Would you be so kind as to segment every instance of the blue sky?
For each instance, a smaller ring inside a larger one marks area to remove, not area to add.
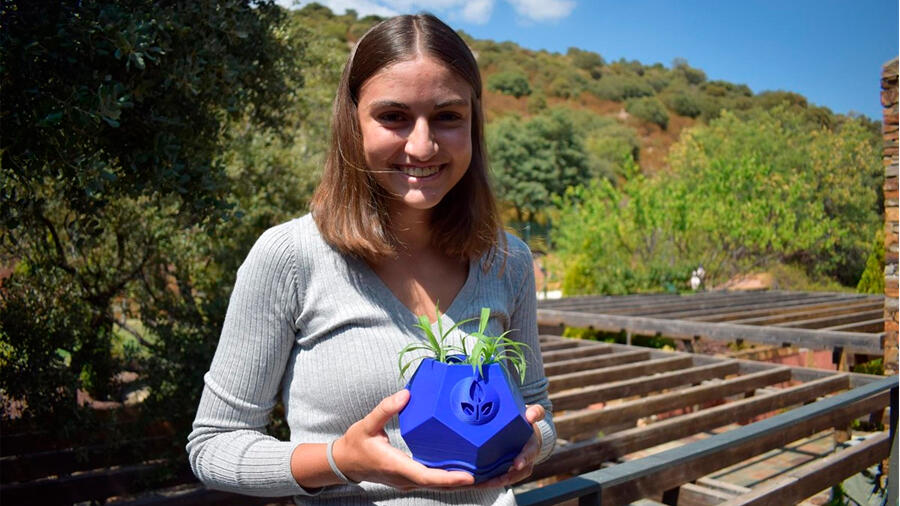
[[[597,52],[608,61],[623,58],[649,64],[660,62],[668,66],[678,57],[705,71],[708,77],[747,85],[756,93],[770,89],[800,92],[813,104],[826,106],[839,113],[857,112],[881,120],[879,79],[882,65],[898,55],[898,0],[784,0],[778,1],[692,0],[318,0],[340,14],[350,7],[360,14],[388,15],[429,10],[452,26],[480,39],[509,40],[527,48],[563,52],[572,46]],[[278,0],[287,5],[292,0]]]

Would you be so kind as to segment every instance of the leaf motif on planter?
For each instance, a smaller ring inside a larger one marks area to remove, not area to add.
[[[451,394],[451,403],[453,411],[461,420],[467,423],[479,425],[488,422],[495,417],[500,406],[498,395],[493,386],[475,377],[469,377],[460,380],[454,387]]]
[[[476,405],[481,403],[484,399],[484,389],[478,381],[473,381],[470,387],[469,395],[470,399],[472,399]]]
[[[469,416],[474,416],[474,419],[477,423],[481,418],[491,414],[493,403],[489,401],[486,402],[486,393],[484,388],[479,381],[475,380],[470,384],[468,395],[471,402],[461,402],[462,411]]]

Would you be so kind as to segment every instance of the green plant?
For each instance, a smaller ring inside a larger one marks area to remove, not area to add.
[[[530,95],[532,91],[527,78],[519,72],[513,71],[505,71],[492,75],[488,80],[488,88],[499,92],[514,96],[516,98]]]
[[[630,114],[649,122],[659,125],[662,129],[666,129],[668,125],[669,117],[668,113],[660,100],[654,97],[641,97],[626,101],[626,111]]]
[[[515,341],[505,336],[511,331],[505,332],[498,336],[490,336],[485,334],[490,314],[490,308],[482,307],[477,331],[462,338],[459,346],[446,342],[450,333],[461,325],[476,320],[472,318],[459,321],[445,331],[442,324],[441,313],[436,306],[437,326],[437,334],[435,334],[427,316],[419,315],[416,327],[423,331],[426,338],[424,343],[412,343],[404,347],[398,354],[398,366],[402,378],[410,366],[426,357],[420,356],[404,362],[406,354],[413,351],[424,351],[430,353],[437,362],[469,364],[480,376],[483,372],[483,366],[499,362],[505,369],[505,362],[511,364],[518,374],[520,382],[524,381],[527,364],[524,351],[531,349],[527,344]],[[469,337],[476,341],[469,352],[467,344]]]

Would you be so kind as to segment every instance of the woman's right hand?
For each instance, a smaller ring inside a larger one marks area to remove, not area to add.
[[[401,490],[409,490],[419,488],[446,488],[468,486],[475,482],[471,474],[460,471],[446,471],[427,467],[413,460],[403,452],[391,445],[384,426],[405,407],[409,399],[409,391],[404,389],[384,399],[365,417],[351,426],[342,437],[335,441],[333,448],[333,456],[338,469],[351,480],[383,483]]]

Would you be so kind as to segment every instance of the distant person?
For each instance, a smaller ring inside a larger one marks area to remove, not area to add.
[[[331,147],[320,184],[311,202],[312,213],[267,230],[258,240],[239,270],[220,341],[210,368],[187,447],[193,472],[209,487],[257,496],[292,496],[300,504],[475,504],[508,505],[516,501],[507,486],[530,475],[533,465],[548,456],[556,442],[537,335],[535,283],[530,252],[523,242],[503,232],[487,175],[480,76],[475,59],[461,37],[432,15],[397,16],[377,24],[358,41],[342,74],[334,103]],[[534,433],[508,473],[476,487],[469,473],[430,469],[410,459],[395,417],[410,397],[398,378],[397,352],[421,337],[415,327],[416,315],[427,314],[434,321],[438,301],[448,323],[479,316],[481,307],[491,307],[490,332],[512,331],[510,336],[532,347],[522,391]],[[281,398],[290,430],[290,443],[264,434],[271,412]]]

